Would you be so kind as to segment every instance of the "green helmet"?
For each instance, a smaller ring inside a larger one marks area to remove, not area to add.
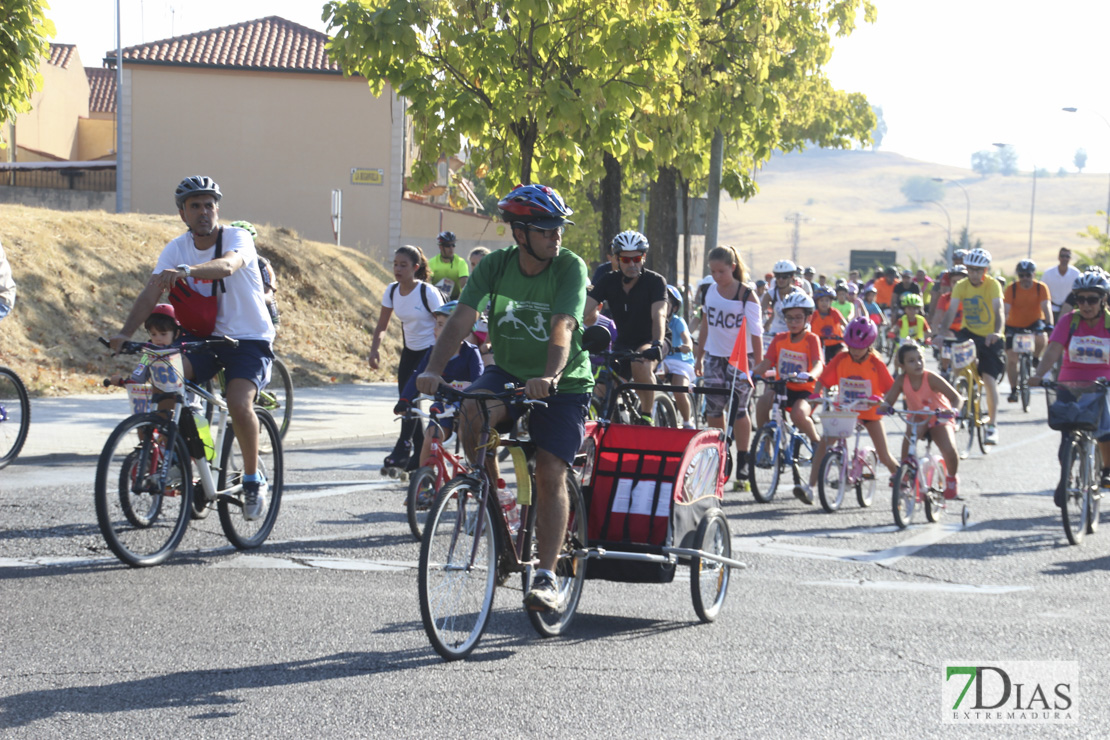
[[[900,302],[903,307],[910,306],[915,306],[919,308],[923,307],[923,301],[921,295],[914,293],[906,293],[901,296]]]
[[[241,228],[247,231],[251,234],[252,238],[257,239],[258,235],[256,227],[250,222],[242,220],[231,222],[230,226],[233,227]]]

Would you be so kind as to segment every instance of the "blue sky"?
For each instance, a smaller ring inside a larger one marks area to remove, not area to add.
[[[889,131],[881,149],[923,160],[968,167],[971,154],[1001,141],[1018,149],[1021,167],[1071,168],[1075,150],[1082,147],[1088,151],[1088,171],[1110,172],[1110,126],[1097,113],[1110,118],[1110,101],[1107,97],[1105,36],[1110,30],[1110,0],[1061,0],[1035,4],[1027,0],[874,0],[880,14],[875,25],[862,25],[850,38],[838,40],[827,72],[838,88],[865,93],[871,102],[882,107]],[[273,15],[324,31],[319,0],[121,0],[123,46],[128,46]],[[104,52],[115,46],[115,0],[48,0],[60,43],[76,43],[86,66],[98,66]],[[1060,112],[1065,105],[1081,108],[1077,114]]]

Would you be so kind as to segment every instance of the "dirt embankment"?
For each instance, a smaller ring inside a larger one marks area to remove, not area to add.
[[[0,325],[0,363],[16,370],[36,396],[98,391],[104,375],[128,366],[128,361],[110,357],[96,339],[116,333],[146,281],[162,247],[185,229],[176,215],[112,214],[101,212],[65,212],[0,204],[0,237],[18,287],[16,307]],[[258,250],[274,262],[283,322],[274,348],[291,369],[296,385],[305,386],[372,380],[391,380],[392,367],[372,372],[365,361],[385,285],[393,278],[383,265],[355,250],[301,239],[290,229],[259,225]],[[383,358],[397,358],[401,344],[399,322],[393,321],[383,347]],[[221,214],[223,224],[234,220],[235,214]],[[134,338],[145,339],[141,328]]]

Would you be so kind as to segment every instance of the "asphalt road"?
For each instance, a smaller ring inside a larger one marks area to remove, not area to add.
[[[721,619],[705,626],[693,614],[685,568],[670,585],[650,585],[587,581],[572,635],[539,640],[521,611],[519,582],[499,590],[491,626],[470,660],[445,665],[430,647],[419,620],[415,567],[418,551],[404,520],[401,483],[377,477],[386,439],[298,444],[287,451],[288,484],[280,518],[269,542],[250,555],[229,549],[214,516],[192,525],[179,551],[163,566],[144,570],[125,569],[107,550],[96,526],[92,500],[94,456],[31,456],[0,473],[0,731],[6,737],[531,737],[676,736],[860,738],[982,736],[986,729],[942,722],[945,665],[1024,660],[1079,662],[1071,722],[997,726],[994,735],[1105,737],[1110,646],[1107,611],[1110,524],[1077,547],[1068,547],[1052,497],[1057,436],[1044,425],[1043,401],[1038,397],[1028,416],[1008,405],[1002,413],[1001,444],[987,456],[972,455],[960,473],[973,518],[965,529],[957,517],[900,531],[893,527],[885,476],[872,508],[860,510],[852,499],[834,516],[784,493],[762,506],[745,493],[729,493],[725,503],[736,555],[752,567],[735,572]]]

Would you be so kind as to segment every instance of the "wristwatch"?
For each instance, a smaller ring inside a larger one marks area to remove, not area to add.
[[[183,272],[186,278],[190,277],[191,273],[191,266],[187,264],[181,264],[176,267],[177,270]]]

